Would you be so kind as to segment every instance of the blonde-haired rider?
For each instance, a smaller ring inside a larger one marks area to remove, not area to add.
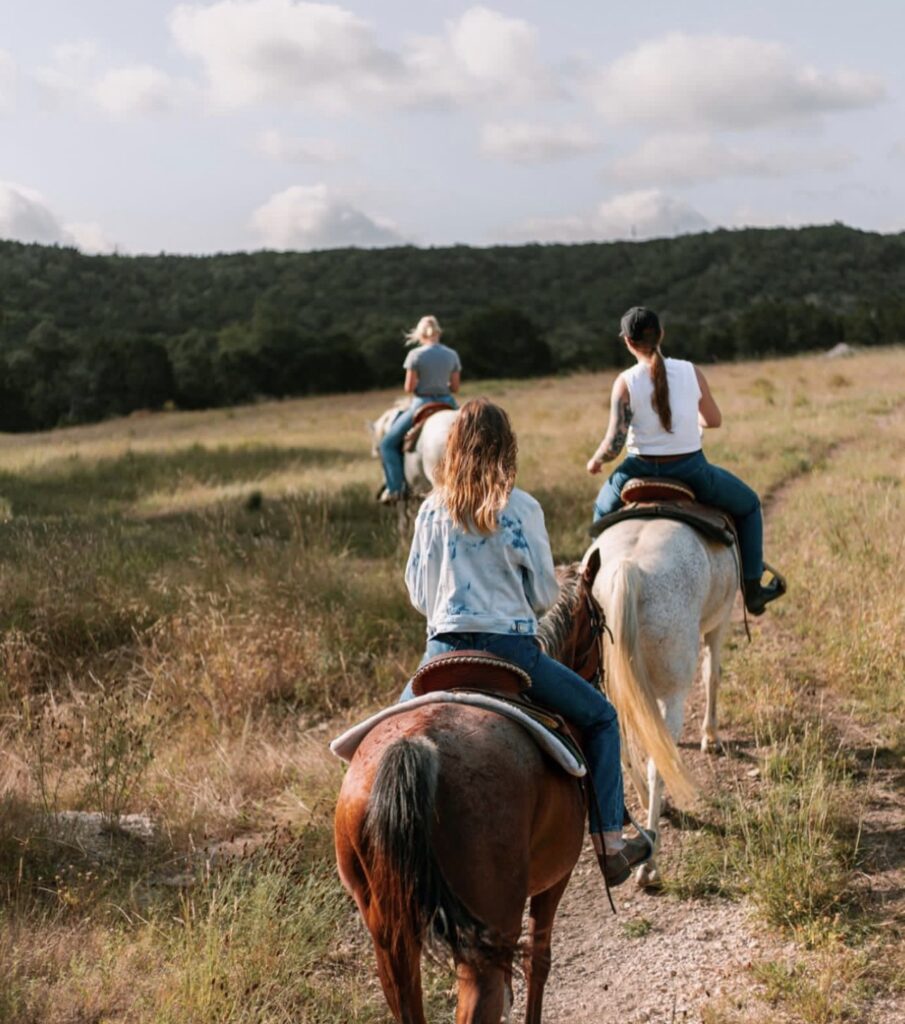
[[[565,716],[581,730],[597,799],[590,804],[590,828],[596,851],[611,886],[625,881],[634,865],[648,860],[653,850],[648,835],[623,838],[624,807],[618,720],[615,709],[603,694],[570,669],[543,652],[537,638],[538,616],[554,604],[560,592],[541,506],[531,495],[515,487],[517,444],[506,412],[484,398],[466,402],[450,431],[445,452],[435,472],[435,488],[419,510],[405,577],[412,603],[427,619],[426,658],[455,650],[478,649],[503,657],[525,670],[533,682],[526,695]],[[410,683],[401,699],[413,696]]]
[[[381,441],[379,446],[385,474],[385,486],[379,497],[380,502],[392,503],[404,496],[405,484],[402,444],[405,434],[411,428],[417,408],[429,403],[442,403],[457,409],[454,395],[460,388],[461,363],[455,350],[441,343],[442,330],[435,316],[429,315],[421,318],[415,327],[406,334],[406,346],[416,346],[407,355],[403,365],[405,372],[404,390],[413,396],[411,405],[398,415]]]

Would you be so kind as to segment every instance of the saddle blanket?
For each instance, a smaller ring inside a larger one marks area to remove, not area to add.
[[[366,735],[379,723],[388,718],[431,703],[460,703],[492,710],[521,724],[530,734],[542,751],[566,772],[574,777],[583,777],[586,773],[586,768],[563,741],[513,704],[498,699],[488,694],[473,692],[436,691],[386,708],[349,729],[330,743],[330,750],[342,760],[349,761]]]

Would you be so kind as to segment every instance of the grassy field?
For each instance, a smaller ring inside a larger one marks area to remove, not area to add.
[[[379,479],[365,426],[395,395],[376,393],[206,412],[152,415],[41,435],[0,437],[0,973],[0,1021],[20,1024],[87,1021],[174,1022],[363,1022],[388,1020],[353,913],[334,876],[329,821],[341,770],[324,748],[333,731],[393,697],[419,658],[424,624],[406,601],[394,517],[372,501]],[[765,962],[760,979],[782,1020],[869,1020],[874,1001],[905,989],[895,900],[878,900],[865,881],[888,852],[883,832],[865,837],[863,804],[880,770],[901,784],[905,762],[905,616],[899,586],[905,570],[905,350],[889,349],[832,361],[817,357],[715,367],[707,372],[727,425],[705,438],[709,458],[743,475],[767,501],[767,556],[790,577],[790,593],[754,631],[750,647],[736,631],[728,647],[721,716],[755,745],[762,760],[757,801],[735,786],[712,795],[705,828],[687,829],[680,856],[663,864],[672,898],[746,899],[802,952],[801,971]],[[488,394],[510,410],[520,441],[520,483],[542,500],[558,560],[580,558],[596,486],[583,467],[602,434],[611,377],[600,375],[466,387],[466,395]],[[89,836],[70,811],[100,812],[108,826]],[[153,832],[109,826],[128,812],[150,816]],[[431,1003],[448,1016],[447,978],[433,973]],[[711,1024],[740,1019],[714,1006]],[[888,832],[901,838],[904,821],[891,817]]]

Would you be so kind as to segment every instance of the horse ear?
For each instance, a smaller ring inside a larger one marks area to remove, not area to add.
[[[591,588],[600,569],[601,559],[599,548],[595,546],[591,551],[587,558],[582,571],[582,579],[586,587]]]

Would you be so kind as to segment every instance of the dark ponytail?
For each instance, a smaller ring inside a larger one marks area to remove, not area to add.
[[[664,429],[668,432],[672,432],[672,417],[666,368],[659,346],[663,333],[659,319],[656,313],[645,307],[636,306],[628,310],[621,320],[621,334],[638,350],[651,356],[651,375],[654,390],[651,399],[652,407],[657,414]]]
[[[653,408],[658,415],[664,429],[668,432],[672,432],[672,418],[669,394],[669,388],[665,364],[658,345],[653,351],[651,366],[651,374],[654,388],[651,400]]]

